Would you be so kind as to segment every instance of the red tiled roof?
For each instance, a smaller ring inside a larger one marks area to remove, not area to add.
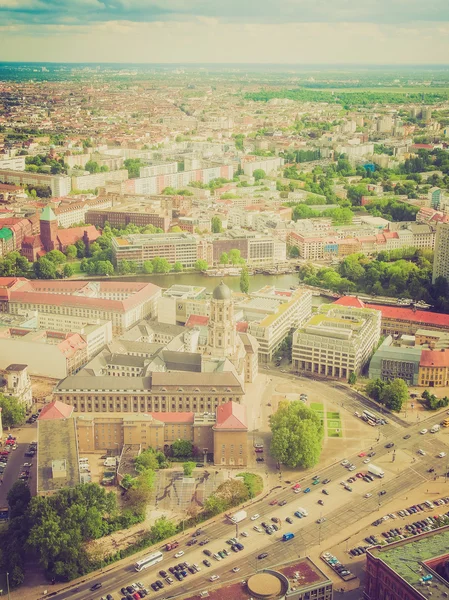
[[[84,232],[87,232],[88,237],[91,242],[95,241],[101,235],[98,231],[95,226],[91,226],[87,225],[82,227],[66,229],[58,229],[57,237],[62,246],[67,246],[73,244],[77,241],[83,238]]]
[[[73,406],[70,406],[60,401],[56,400],[45,406],[42,410],[37,420],[49,420],[64,419],[68,418],[72,415],[73,411]]]
[[[157,413],[147,413],[151,416],[156,420],[161,421],[165,423],[194,423],[194,412],[159,412]]]
[[[246,417],[246,407],[231,401],[216,408],[216,424],[213,429],[232,429],[247,430]]]
[[[241,322],[237,322],[236,327],[236,331],[246,333],[248,329],[248,323],[244,321],[239,321]]]
[[[420,363],[420,367],[449,367],[449,350],[445,349],[440,351],[430,350],[423,350],[421,354]]]
[[[209,317],[207,316],[195,315],[190,315],[185,325],[187,327],[203,326],[207,326],[209,321]]]
[[[414,322],[444,327],[449,329],[449,315],[419,310],[414,310],[410,308],[397,307],[384,305],[379,305],[364,303],[357,298],[345,296],[334,302],[339,305],[367,308],[378,310],[382,313],[382,318]]]

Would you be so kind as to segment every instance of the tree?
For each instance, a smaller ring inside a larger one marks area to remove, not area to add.
[[[229,253],[229,260],[233,266],[234,265],[244,264],[245,260],[241,257],[240,252],[240,250],[236,249],[231,249]]]
[[[74,273],[74,267],[70,264],[65,264],[63,267],[62,273],[64,278],[70,278]]]
[[[357,381],[357,375],[353,372],[351,372],[348,379],[348,383],[351,385],[354,385]]]
[[[110,276],[114,274],[114,267],[112,263],[110,261],[106,260],[107,261],[99,261],[95,263],[95,270],[97,275],[106,276]]]
[[[264,170],[262,169],[257,169],[253,172],[253,176],[256,182],[257,181],[258,181],[265,178],[266,176],[266,174]]]
[[[83,240],[78,240],[75,242],[75,246],[77,249],[77,254],[78,258],[83,258],[86,254],[86,246]]]
[[[77,254],[77,247],[74,245],[68,245],[66,249],[66,255],[68,259],[72,259],[76,258]]]
[[[175,233],[179,233],[183,231],[178,225],[171,227],[170,232]]]
[[[33,268],[35,275],[38,279],[56,279],[57,275],[56,267],[54,263],[44,257],[42,257],[37,261],[33,264]]]
[[[196,465],[194,462],[190,461],[183,463],[183,468],[184,476],[187,477],[191,477],[191,476]]]
[[[129,260],[123,259],[119,264],[118,269],[120,274],[124,274],[122,275],[128,274],[131,272]]]
[[[227,502],[222,498],[217,497],[215,494],[213,494],[207,498],[204,504],[204,510],[208,515],[213,516],[221,513],[225,511],[228,507]]]
[[[244,266],[241,271],[240,280],[240,289],[242,293],[247,294],[249,290],[249,274],[248,270],[246,266]]]
[[[219,216],[216,215],[212,217],[211,222],[211,229],[212,233],[221,233],[223,230],[222,226],[222,222]]]
[[[202,259],[198,259],[195,263],[195,269],[201,271],[207,271],[209,265],[208,265],[207,261],[206,261]]]
[[[365,390],[369,397],[370,397],[376,401],[380,401],[381,396],[386,383],[380,379],[375,379],[377,380],[372,380],[368,381],[367,386],[366,384]]]
[[[152,274],[154,269],[152,261],[144,261],[143,266],[143,272],[147,274]]]
[[[179,458],[190,458],[193,454],[193,446],[191,441],[178,439],[173,442],[172,447],[173,456]]]
[[[50,251],[45,254],[45,258],[49,260],[55,264],[58,265],[62,264],[66,262],[66,256],[59,250],[55,249]]]
[[[158,257],[154,257],[152,261],[153,267],[153,272],[156,273],[169,273],[171,269],[171,266],[167,259]]]
[[[290,246],[288,250],[289,257],[292,258],[298,258],[299,256],[299,251],[298,247],[294,246]]]
[[[278,410],[270,418],[270,425],[272,433],[272,439],[269,453],[278,461],[290,467],[299,467],[308,468],[316,465],[320,457],[324,433],[324,429],[320,419],[316,413],[299,401],[280,402]]]
[[[215,491],[215,495],[219,498],[223,499],[229,507],[237,505],[249,499],[249,491],[244,482],[237,479],[229,479],[221,484]]]
[[[150,536],[153,542],[156,543],[168,538],[176,534],[177,530],[176,524],[168,520],[164,515],[156,520],[151,528],[150,532]]]
[[[156,454],[152,448],[147,448],[146,450],[142,451],[140,455],[136,458],[135,462],[136,470],[138,471],[142,471],[146,469],[157,470],[159,467],[159,463],[157,459]]]
[[[90,160],[85,164],[85,170],[90,171],[88,172],[92,174],[101,172],[100,171],[100,167],[99,165],[96,161]]]
[[[380,402],[384,404],[389,409],[398,412],[401,410],[403,402],[407,400],[409,395],[409,391],[407,385],[404,380],[397,378],[387,384],[382,391],[380,398]]]
[[[223,252],[220,257],[219,262],[219,263],[223,265],[227,265],[229,262],[229,257],[227,253],[225,252]]]
[[[183,270],[183,266],[181,262],[177,261],[176,261],[173,266],[173,271],[176,272],[182,272]]]
[[[7,495],[7,500],[10,511],[9,516],[10,519],[21,516],[26,512],[31,498],[31,493],[27,484],[23,480],[18,480],[11,487]]]

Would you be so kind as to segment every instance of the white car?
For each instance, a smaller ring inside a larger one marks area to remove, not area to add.
[[[214,574],[215,575],[212,575],[209,579],[209,581],[213,582],[219,579],[220,578],[219,576]]]
[[[181,550],[174,555],[175,558],[179,558],[183,556],[184,555],[184,551]]]
[[[264,447],[265,446],[261,443],[256,443],[258,444],[254,444],[254,448],[263,449]]]
[[[242,531],[241,534],[243,537],[248,537],[248,533],[246,531]]]
[[[295,494],[297,494],[301,493],[302,490],[299,488],[293,490]]]
[[[440,452],[438,455],[439,458],[444,458],[446,455],[446,453],[444,452]]]
[[[364,495],[364,498],[368,498],[372,497],[372,494],[370,493],[368,493]]]
[[[260,516],[257,512],[256,514],[250,517],[250,519],[254,521],[255,520],[257,520]]]
[[[350,464],[348,460],[347,461],[346,459],[342,461],[341,464],[342,466],[346,466]]]
[[[253,527],[254,530],[258,532],[263,532],[261,528],[260,527],[256,525],[256,526]]]
[[[420,432],[420,434],[424,435],[425,434],[429,431],[426,429],[422,429]]]
[[[423,456],[427,455],[426,454],[426,452],[424,450],[420,449],[418,450],[418,454],[419,454]]]
[[[232,572],[236,573],[240,571],[240,568],[238,567],[234,567],[232,570]]]
[[[356,466],[355,465],[351,465],[348,470],[349,471],[351,472],[355,470],[356,468]]]
[[[364,465],[365,464],[368,464],[370,462],[370,458],[367,458],[363,460]]]

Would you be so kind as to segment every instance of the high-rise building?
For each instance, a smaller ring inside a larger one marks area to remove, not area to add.
[[[434,282],[440,276],[444,277],[449,280],[449,223],[438,223],[436,233],[432,281]]]

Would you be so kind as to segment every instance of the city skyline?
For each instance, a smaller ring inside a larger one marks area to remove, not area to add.
[[[449,6],[441,0],[432,0],[425,5],[417,1],[408,2],[406,9],[400,0],[389,2],[322,2],[315,5],[298,0],[285,0],[280,4],[247,1],[243,5],[232,0],[221,3],[198,0],[182,3],[177,0],[159,1],[138,0],[120,1],[78,0],[71,2],[48,0],[0,0],[0,57],[8,61],[25,61],[32,54],[34,61],[55,61],[54,47],[58,47],[57,62],[202,63],[230,63],[367,64],[444,64],[449,54]]]

